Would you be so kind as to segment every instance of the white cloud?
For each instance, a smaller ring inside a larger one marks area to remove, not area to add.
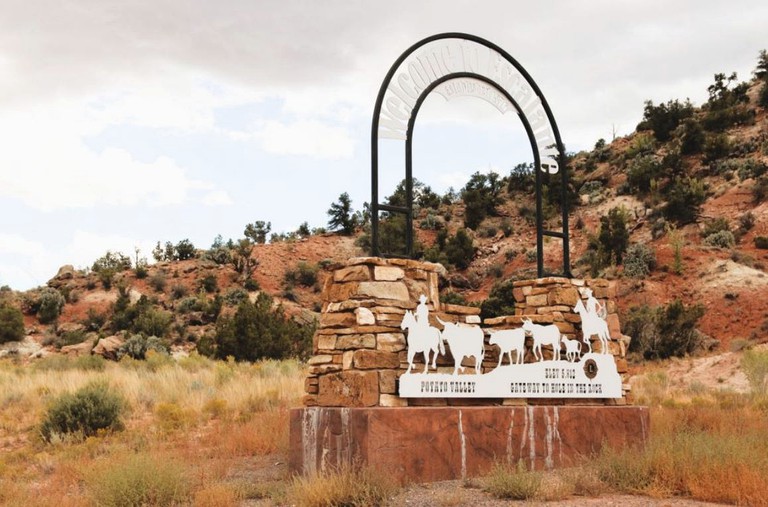
[[[215,190],[217,191],[210,192],[203,197],[202,202],[204,205],[212,207],[221,206],[228,206],[234,204],[230,196],[226,191],[220,190]]]
[[[46,211],[70,208],[88,208],[101,205],[112,206],[129,206],[142,205],[159,206],[180,204],[190,199],[192,190],[213,188],[212,183],[188,177],[184,168],[168,157],[161,156],[150,162],[140,162],[124,149],[107,148],[97,154],[84,143],[84,136],[105,127],[78,112],[76,103],[47,105],[22,113],[13,113],[0,117],[0,137],[8,141],[0,152],[0,195],[16,198],[33,208]]]
[[[300,120],[292,123],[284,123],[277,121],[266,121],[260,123],[250,137],[258,140],[263,150],[270,153],[281,155],[300,155],[333,160],[353,158],[354,152],[354,141],[350,133],[347,129],[330,125],[316,120]]]

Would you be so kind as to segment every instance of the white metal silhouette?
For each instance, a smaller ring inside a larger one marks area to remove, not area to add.
[[[444,328],[441,335],[443,340],[448,343],[454,359],[454,370],[453,375],[458,375],[458,369],[461,365],[464,357],[474,356],[475,360],[475,373],[481,374],[481,366],[484,354],[484,333],[479,326],[469,325],[464,325],[442,321],[441,319],[437,318],[438,322],[445,327]]]
[[[564,337],[557,326],[534,324],[530,318],[525,318],[522,328],[501,330],[483,329],[477,325],[447,322],[437,319],[444,330],[429,325],[430,310],[426,296],[421,296],[415,309],[406,311],[401,323],[401,329],[406,330],[408,369],[398,380],[398,394],[404,398],[620,398],[622,394],[622,382],[614,359],[608,351],[607,340],[603,344],[603,353],[582,353],[581,340]],[[598,314],[601,310],[598,302],[579,302],[574,310],[580,312],[587,340],[594,325],[600,328],[593,333],[607,338],[607,324]],[[482,365],[485,349],[484,341],[486,331],[489,335],[488,344],[500,347],[499,365],[483,373]],[[436,368],[438,355],[446,356],[449,347],[453,354],[454,370],[441,371]],[[537,361],[525,363],[527,336],[532,336],[533,351]],[[414,356],[420,352],[424,355],[425,367],[414,370]],[[551,360],[545,360],[542,349],[552,347],[553,353]],[[459,368],[466,359],[471,366],[459,372]],[[509,365],[503,365],[504,354],[509,356]],[[589,306],[595,309],[594,315],[588,311]],[[585,292],[585,297],[592,296]],[[515,351],[515,362],[512,355]]]
[[[533,352],[538,361],[543,361],[543,354],[541,350],[542,345],[551,345],[553,349],[553,356],[552,360],[560,360],[561,344],[561,334],[559,328],[553,324],[544,326],[544,325],[535,324],[529,319],[523,320],[523,328],[526,333],[530,333],[533,338]]]
[[[436,360],[439,352],[442,356],[445,352],[444,347],[440,332],[437,328],[430,326],[427,318],[423,323],[419,323],[412,312],[407,310],[401,324],[401,329],[408,330],[407,338],[408,348],[408,368],[407,372],[409,374],[414,365],[413,361],[415,354],[420,352],[423,353],[425,365],[424,369],[424,373],[428,372],[429,364],[429,356],[432,351],[432,368],[436,368]]]
[[[504,330],[490,331],[490,336],[489,345],[497,345],[500,349],[498,368],[501,364],[504,354],[508,354],[510,365],[513,364],[512,357],[512,351],[516,351],[516,359],[514,364],[520,364],[524,362],[524,355],[526,331],[521,328]]]
[[[581,355],[580,348],[580,342],[575,339],[571,340],[564,336],[562,339],[565,346],[566,352],[566,359],[570,362],[575,362],[578,357],[579,359]]]
[[[576,304],[573,310],[581,316],[582,322],[583,341],[589,346],[589,352],[592,352],[590,340],[592,336],[597,336],[601,344],[601,353],[608,354],[608,342],[610,338],[607,322],[599,316],[596,309],[594,313],[588,310],[580,299]]]

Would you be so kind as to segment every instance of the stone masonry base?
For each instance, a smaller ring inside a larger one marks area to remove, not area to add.
[[[390,474],[400,482],[426,482],[470,477],[484,474],[498,461],[516,463],[522,459],[527,466],[537,469],[549,469],[567,465],[598,452],[602,446],[644,446],[648,440],[649,414],[647,407],[631,406],[600,407],[592,406],[483,406],[479,407],[437,407],[359,408],[313,407],[292,409],[290,415],[290,468],[293,473],[310,474],[340,465],[362,465]]]

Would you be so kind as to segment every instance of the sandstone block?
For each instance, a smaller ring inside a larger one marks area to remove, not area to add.
[[[525,301],[525,295],[522,288],[516,287],[514,288],[513,289],[513,296],[516,302],[520,303]]]
[[[322,364],[324,365],[310,366],[309,369],[309,373],[312,375],[324,375],[328,373],[339,372],[342,368],[342,366],[337,364]]]
[[[305,394],[318,394],[318,388],[319,382],[317,378],[306,378],[305,381]]]
[[[345,267],[334,272],[334,281],[339,282],[362,281],[370,280],[370,271],[368,267],[364,265],[355,265],[351,266]]]
[[[379,398],[377,372],[342,371],[338,373],[333,373],[319,378],[319,391],[317,397],[317,404],[321,406],[359,407],[374,406],[378,404]]]
[[[381,393],[390,394],[397,394],[397,379],[399,378],[400,372],[397,370],[383,370],[378,372],[379,376],[379,389]]]
[[[442,304],[442,312],[447,314],[462,315],[479,315],[481,311],[480,308],[459,305],[449,304]]]
[[[345,283],[336,283],[332,284],[324,291],[326,298],[329,302],[339,302],[348,300],[357,293],[358,287],[358,282],[347,282]]]
[[[379,405],[383,407],[408,407],[408,400],[395,395],[389,394],[381,394],[379,398]]]
[[[536,295],[532,295],[526,296],[526,304],[529,306],[539,307],[542,306],[546,306],[548,299],[546,294],[540,294]]]
[[[315,355],[307,361],[307,364],[311,366],[316,365],[332,363],[333,361],[333,355]]]
[[[396,281],[400,280],[404,278],[405,274],[402,268],[393,266],[374,266],[374,279],[377,281]]]
[[[561,317],[566,313],[570,312],[571,308],[572,307],[560,305],[554,306],[547,306],[539,307],[535,310],[537,314],[552,314],[559,313]]]
[[[360,282],[358,290],[359,295],[371,297],[378,299],[406,301],[410,300],[408,291],[406,285],[402,282]]]
[[[344,312],[342,313],[322,313],[320,320],[320,326],[324,328],[335,327],[351,327],[357,325],[357,320],[355,314],[350,312]]]
[[[371,333],[365,334],[354,334],[338,336],[336,340],[336,348],[340,350],[359,349],[373,349],[376,345],[375,335]]]
[[[353,363],[354,354],[354,350],[347,350],[342,355],[342,370],[348,370],[352,369]]]
[[[317,335],[317,350],[336,350],[336,335]]]
[[[426,270],[420,269],[408,269],[405,273],[405,277],[415,280],[427,280],[429,274]]]
[[[381,333],[376,336],[377,343],[376,348],[379,350],[389,352],[398,352],[406,349],[406,340],[404,334],[400,333]]]
[[[481,319],[479,315],[470,315],[466,316],[465,321],[468,324],[481,324]]]
[[[400,361],[397,353],[375,350],[369,350],[363,349],[354,352],[353,364],[355,368],[366,370],[367,369],[395,369],[400,367]],[[378,390],[378,381],[377,388]]]
[[[563,305],[572,308],[577,303],[580,298],[580,295],[577,289],[573,287],[564,287],[560,288],[556,288],[548,294],[548,301],[550,306]]]
[[[620,329],[620,325],[619,318],[617,314],[609,314],[606,319],[607,325],[608,323],[609,333],[612,339],[619,340],[622,336]]]
[[[374,314],[367,308],[361,307],[356,309],[354,313],[356,317],[356,321],[357,325],[375,325],[376,321]]]

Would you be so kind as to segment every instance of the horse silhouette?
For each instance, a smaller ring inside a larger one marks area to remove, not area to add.
[[[543,361],[543,354],[541,348],[544,345],[551,345],[553,349],[553,360],[560,360],[561,344],[561,334],[559,328],[553,324],[544,326],[544,325],[535,324],[529,319],[523,320],[523,328],[526,333],[530,333],[533,338],[533,352],[538,361]]]
[[[600,341],[601,345],[601,353],[608,354],[608,342],[610,338],[607,322],[596,314],[588,312],[582,301],[580,299],[576,304],[573,310],[581,316],[582,322],[583,341],[588,345],[590,354],[592,350],[590,339],[592,336],[596,335]]]

